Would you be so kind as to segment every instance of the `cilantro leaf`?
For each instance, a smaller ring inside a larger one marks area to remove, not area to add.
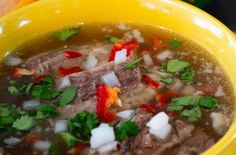
[[[121,141],[128,137],[132,136],[136,136],[140,131],[138,127],[135,123],[130,120],[126,120],[128,121],[121,122],[121,123],[118,130],[116,135],[116,139],[119,141]]]
[[[18,130],[22,130],[20,131],[24,130],[27,130],[31,128],[35,125],[35,121],[34,121],[33,117],[31,117],[27,115],[26,116],[22,116],[13,123],[13,127],[17,129]]]
[[[60,155],[61,154],[60,149],[60,144],[59,140],[55,139],[57,140],[53,141],[49,147],[48,151],[48,155]]]
[[[172,73],[177,73],[181,72],[190,65],[188,62],[183,61],[176,59],[172,59],[174,60],[170,60],[167,62],[166,71]]]
[[[185,96],[183,97],[173,98],[171,101],[172,104],[170,105],[174,105],[187,106],[193,106],[198,105],[198,103],[201,98],[201,96]]]
[[[190,68],[188,68],[182,73],[181,73],[180,77],[181,81],[183,81],[185,83],[192,83],[192,82],[194,79],[196,74],[194,69]]]
[[[201,99],[199,103],[200,106],[211,109],[216,107],[218,104],[218,102],[214,97],[210,96],[206,96],[202,98]]]
[[[60,106],[64,106],[72,102],[73,100],[76,96],[77,92],[77,88],[73,86],[66,88],[63,92],[63,96],[60,98],[59,103]]]
[[[114,43],[119,41],[120,39],[112,36],[108,36],[107,39],[110,43]]]
[[[78,140],[78,139],[69,133],[60,133],[61,136],[64,140],[69,148],[74,146]]]
[[[195,107],[190,110],[185,110],[181,112],[181,116],[183,116],[187,117],[187,119],[191,122],[195,122],[199,120],[201,118],[202,114],[201,110],[199,106]]]
[[[177,48],[181,46],[182,44],[182,42],[181,42],[176,39],[172,39],[170,42],[170,45],[173,47]]]
[[[142,57],[138,58],[126,65],[124,69],[126,70],[133,69],[140,66],[140,62],[142,61]]]
[[[80,32],[80,28],[66,28],[68,29],[64,29],[60,31],[54,32],[53,35],[54,38],[60,41],[65,41],[71,38],[76,35]]]
[[[38,119],[44,119],[50,117],[54,117],[58,115],[58,112],[56,110],[56,106],[55,106],[51,104],[43,104],[41,105],[40,105],[36,108],[37,112],[36,110],[36,114],[35,118]]]
[[[88,111],[85,111],[78,113],[76,116],[68,121],[68,126],[70,133],[80,140],[86,143],[88,143],[90,139],[91,135],[91,130],[99,125],[99,121],[96,114],[87,112]]]
[[[12,105],[5,103],[0,103],[0,128],[5,126],[7,125],[11,125],[15,120],[18,116],[16,108]]]
[[[18,90],[19,89],[14,86],[9,86],[8,88],[8,92],[12,95],[17,95],[21,92]]]
[[[173,79],[172,77],[167,77],[169,78],[162,78],[160,81],[166,84],[172,84],[174,80]]]

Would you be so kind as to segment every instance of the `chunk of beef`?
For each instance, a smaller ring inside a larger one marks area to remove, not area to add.
[[[93,54],[98,60],[97,66],[100,66],[107,62],[103,60],[108,60],[108,56],[111,50],[112,46],[113,45],[107,44],[96,43],[96,44],[87,45],[75,47],[68,48],[66,49],[60,49],[54,50],[34,56],[26,61],[26,66],[29,68],[33,68],[36,70],[36,74],[45,74],[45,73],[55,78],[61,77],[58,75],[57,71],[59,67],[69,68],[75,66],[79,66],[84,69],[83,64],[84,60],[85,61],[88,54]],[[67,50],[78,52],[82,54],[84,56],[76,58],[70,59],[69,59],[65,57],[64,51],[69,51]]]
[[[228,130],[230,123],[230,118],[229,118],[225,115],[221,113],[217,112],[212,112],[210,115],[210,116],[212,120],[212,124],[213,128],[217,134],[221,135],[225,135],[223,134]]]

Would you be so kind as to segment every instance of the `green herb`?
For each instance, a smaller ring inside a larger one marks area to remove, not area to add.
[[[169,60],[166,67],[166,71],[172,73],[178,73],[184,71],[184,69],[186,69],[190,64],[187,62],[176,59],[172,59],[174,60]]]
[[[119,41],[120,39],[112,36],[108,36],[107,39],[110,43],[114,43]]]
[[[140,64],[140,68],[146,73],[151,73],[151,71],[147,69],[144,65]]]
[[[17,95],[21,92],[18,90],[19,89],[14,86],[9,86],[8,88],[8,92],[12,95]]]
[[[70,133],[80,140],[81,141],[83,141],[85,143],[89,143],[89,142],[91,135],[91,130],[99,125],[99,121],[96,114],[92,113],[92,114],[88,112],[84,111],[79,113],[76,116],[68,121],[68,125]]]
[[[58,40],[63,41],[65,41],[71,38],[76,35],[80,32],[80,28],[66,28],[68,29],[63,29],[63,30],[56,32],[53,33],[53,37]]]
[[[187,68],[182,74],[181,72],[180,79],[185,83],[190,83],[194,80],[195,76],[196,75],[195,70],[194,70],[191,68]]]
[[[60,144],[58,139],[56,139],[56,140],[52,142],[48,150],[48,155],[60,155],[61,154],[60,149]]]
[[[121,122],[121,123],[118,130],[116,135],[116,139],[119,141],[121,141],[128,137],[132,136],[136,136],[140,131],[138,127],[135,123],[130,120],[126,120],[128,121]]]
[[[60,106],[64,106],[72,102],[73,100],[76,96],[77,92],[77,88],[73,86],[66,88],[63,92],[63,96],[60,98],[59,103]]]
[[[170,42],[170,45],[173,47],[177,48],[181,46],[183,44],[181,42],[176,39],[172,39]]]
[[[167,77],[169,78],[162,78],[161,81],[162,82],[166,84],[172,84],[174,80],[173,79],[172,77]]]
[[[36,114],[35,118],[38,119],[45,119],[50,117],[54,117],[58,115],[58,112],[56,110],[56,106],[55,106],[51,104],[41,104],[43,105],[39,105],[36,109]]]
[[[171,103],[167,108],[168,111],[175,111],[179,112],[181,116],[185,116],[190,122],[194,122],[200,119],[202,115],[202,114],[201,110],[205,108],[211,109],[215,108],[218,104],[218,102],[214,97],[210,96],[185,96],[183,97],[173,98],[171,101]]]
[[[201,110],[199,106],[195,107],[194,107],[190,110],[185,110],[181,112],[181,116],[183,116],[187,117],[187,119],[191,122],[195,122],[199,120],[201,118],[202,114]]]
[[[16,84],[16,80],[14,80],[12,79],[7,82],[11,85],[15,85]]]
[[[129,70],[130,68],[130,70],[140,66],[140,62],[142,61],[142,57],[138,58],[126,65],[124,69],[127,70]]]
[[[0,128],[6,126],[6,125],[10,125],[15,121],[18,116],[16,109],[14,106],[6,103],[0,103]]]
[[[33,82],[32,84],[31,82],[27,84],[25,90],[26,95],[29,95],[30,93],[30,91],[33,85]]]
[[[69,133],[60,133],[61,136],[64,140],[69,148],[74,146],[78,140],[78,139]]]
[[[30,129],[31,128],[35,125],[35,121],[34,121],[33,117],[31,117],[27,115],[26,116],[22,116],[13,123],[13,127],[16,129],[21,131]]]

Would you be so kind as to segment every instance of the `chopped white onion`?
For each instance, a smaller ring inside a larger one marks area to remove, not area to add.
[[[68,76],[67,76],[63,77],[63,78],[60,83],[59,88],[63,89],[64,88],[69,87],[67,86],[71,86],[71,84],[70,80]]]
[[[19,65],[23,62],[22,59],[16,56],[10,55],[6,56],[6,57],[4,61],[5,64],[9,66],[15,66]]]
[[[221,97],[225,95],[225,94],[221,85],[219,86],[218,86],[216,91],[214,95],[217,97]]]
[[[146,66],[152,66],[153,65],[153,61],[150,55],[148,54],[144,54],[143,56],[144,62]]]
[[[111,127],[107,124],[105,123],[101,123],[99,127],[95,128],[91,131],[91,135],[90,144],[91,148],[98,148],[103,146],[114,141],[115,140],[115,136],[113,127]]]
[[[150,128],[149,131],[150,133],[155,135],[157,137],[161,139],[165,139],[168,134],[169,134],[171,130],[171,126],[168,124],[169,118],[169,117],[165,112],[161,112],[157,114],[153,117],[151,119],[146,125],[147,126]]]
[[[67,131],[67,120],[56,120],[55,122],[54,129],[54,133],[58,133]]]
[[[121,85],[117,77],[113,71],[111,71],[101,76],[101,80],[102,80],[104,84],[112,87],[116,86],[120,86]]]
[[[10,137],[5,139],[2,141],[6,144],[11,145],[16,145],[16,144],[21,142],[22,141],[18,138],[14,137]]]
[[[34,100],[28,100],[23,102],[22,106],[23,110],[28,110],[26,111],[33,110],[38,106],[40,105],[40,101],[36,99],[32,99]]]
[[[98,152],[102,154],[103,153],[110,152],[108,151],[115,150],[117,147],[117,141],[113,141],[113,142],[107,144],[99,148],[98,147]]]
[[[93,69],[96,65],[97,63],[97,59],[94,55],[90,54],[88,56],[85,64],[84,67],[89,70]]]
[[[168,58],[172,58],[173,56],[173,52],[172,52],[169,50],[165,50],[157,55],[156,56],[157,60],[162,61],[164,61]]]
[[[41,151],[47,151],[50,145],[50,142],[49,141],[45,141],[39,140],[35,142],[33,146],[36,150]]]
[[[114,63],[117,64],[124,62],[126,62],[127,49],[126,51],[126,49],[122,49],[122,50],[116,52],[115,57]]]
[[[124,119],[128,119],[134,114],[134,110],[124,110],[126,111],[121,111],[116,114],[117,116]]]

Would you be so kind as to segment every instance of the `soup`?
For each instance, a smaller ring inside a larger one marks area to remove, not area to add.
[[[47,34],[28,42],[6,56],[1,66],[0,85],[2,90],[0,96],[0,154],[47,154],[51,155],[64,154],[158,154],[164,155],[171,154],[181,155],[186,154],[200,154],[211,147],[227,132],[233,117],[233,106],[234,98],[229,80],[220,66],[205,49],[189,39],[166,29],[146,25],[124,24],[88,24],[73,28],[68,28]]]

